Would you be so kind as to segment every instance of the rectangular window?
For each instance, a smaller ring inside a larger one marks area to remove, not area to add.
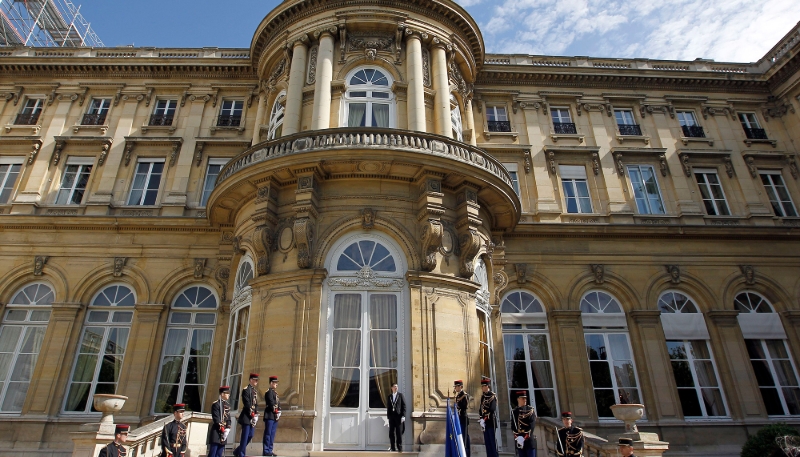
[[[553,369],[551,361],[548,337],[546,333],[504,334],[504,343],[509,399],[512,406],[516,407],[517,390],[527,390],[530,402],[536,409],[537,415],[545,417],[557,417],[557,410]]]
[[[155,205],[159,188],[164,165],[164,159],[140,159],[137,164],[136,172],[128,201],[128,205],[135,206],[144,206]]]
[[[111,99],[92,99],[88,112],[83,116],[82,125],[104,125],[111,103]]]
[[[620,134],[621,135],[641,136],[642,134],[640,126],[636,124],[632,110],[623,109],[614,111],[615,117]]]
[[[667,341],[667,347],[682,409],[685,417],[712,417],[727,416],[726,408],[724,401],[717,371],[712,355],[705,340],[694,340],[690,341]]]
[[[705,134],[703,128],[699,126],[694,111],[678,111],[677,115],[684,137],[691,137],[704,138]]]
[[[0,158],[0,204],[7,204],[10,200],[17,180],[19,176],[24,159],[22,158]]]
[[[747,138],[750,139],[768,139],[765,130],[761,128],[755,113],[739,113],[738,115]]]
[[[504,166],[508,171],[511,177],[512,183],[514,190],[518,197],[521,196],[520,192],[520,188],[517,170],[517,163],[503,163]]]
[[[752,365],[768,415],[773,416],[800,415],[800,388],[798,384],[798,375],[784,340],[764,340],[746,339],[745,342]]]
[[[201,199],[200,206],[205,207],[207,203],[209,195],[213,190],[218,176],[221,170],[229,159],[210,159],[208,165]]]
[[[45,310],[11,309],[7,311],[0,330],[0,412],[7,413],[17,413],[21,412],[43,340],[50,314],[49,307]]]
[[[244,101],[240,100],[223,100],[217,124],[217,126],[225,126],[238,127],[241,121]]]
[[[479,324],[479,366],[480,376],[492,379],[493,377],[492,371],[493,349],[491,342],[491,331],[487,315],[482,311],[478,309],[477,313]]]
[[[614,417],[610,407],[616,404],[640,404],[641,401],[632,353],[627,333],[585,333],[585,339],[598,415],[601,419]]]
[[[694,172],[706,210],[708,215],[730,215],[730,211],[723,191],[719,177],[715,169],[695,169]]]
[[[93,159],[85,159],[81,158],[77,160],[71,158],[67,162],[62,179],[61,184],[56,200],[55,204],[60,205],[77,205],[81,204],[86,190],[93,165]]]
[[[592,213],[592,207],[585,167],[583,166],[574,166],[562,165],[559,166],[567,213]]]
[[[766,190],[776,216],[783,217],[796,217],[798,214],[786,187],[781,174],[779,171],[762,171],[760,174],[761,180]]]
[[[493,106],[487,105],[486,109],[487,113],[487,127],[490,132],[511,132],[511,125],[508,118],[505,106]]]
[[[568,108],[551,108],[551,113],[554,129],[554,133],[559,134],[577,134],[576,126],[571,119],[570,113]]]
[[[660,193],[659,187],[653,167],[648,165],[629,165],[627,167],[636,202],[637,208],[639,214],[665,214],[665,211]]]
[[[17,125],[36,125],[37,123],[44,104],[44,99],[36,98],[29,98],[16,118],[15,123]]]
[[[150,119],[149,125],[154,126],[171,126],[173,122],[175,113],[177,106],[177,100],[167,100],[163,99],[157,101],[152,115]]]
[[[232,312],[229,322],[229,327],[226,345],[226,355],[223,379],[231,388],[231,394],[230,403],[232,410],[238,410],[242,386],[245,359],[250,306],[246,306]]]

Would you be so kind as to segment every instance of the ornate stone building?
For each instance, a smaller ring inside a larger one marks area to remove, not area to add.
[[[438,455],[444,438],[443,412],[453,379],[464,379],[469,393],[478,397],[480,376],[490,376],[500,399],[503,428],[498,432],[505,449],[512,392],[525,389],[543,418],[571,410],[583,427],[603,437],[622,429],[608,406],[621,402],[645,404],[644,430],[659,432],[675,456],[735,456],[749,433],[773,422],[799,423],[800,395],[797,367],[800,350],[800,231],[797,147],[800,140],[800,28],[796,28],[758,63],[746,64],[486,54],[478,24],[451,0],[286,0],[263,19],[248,49],[81,48],[77,49],[2,48],[0,56],[0,455],[70,455],[69,433],[98,417],[91,404],[94,393],[116,393],[130,397],[116,420],[138,426],[168,412],[168,404],[182,400],[194,411],[208,411],[219,383],[241,388],[250,372],[279,376],[283,410],[277,448],[285,454],[304,455],[307,451],[386,449],[385,395],[395,380],[411,404],[405,441],[423,454]],[[482,442],[476,425],[472,444]]]

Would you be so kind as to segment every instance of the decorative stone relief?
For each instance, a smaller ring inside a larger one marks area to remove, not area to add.
[[[182,143],[178,142],[174,142],[176,143],[173,143],[172,150],[170,154],[170,158],[169,167],[170,167],[174,166],[179,152],[181,148]]]
[[[728,177],[731,178],[734,176],[734,171],[732,163],[731,158],[730,156],[727,156],[723,157],[724,164]]]
[[[523,263],[518,263],[514,265],[516,276],[516,280],[518,284],[523,284],[527,282],[527,264]]]
[[[258,276],[269,274],[271,269],[270,260],[270,254],[273,249],[273,243],[274,235],[268,226],[264,225],[257,228],[254,237],[256,249],[256,267]]]
[[[524,169],[526,174],[530,174],[532,167],[531,151],[528,149],[526,149],[523,154],[524,165]]]
[[[309,59],[307,73],[307,77],[306,84],[315,84],[316,80],[316,76],[318,53],[319,49],[318,45],[314,45],[309,52]]]
[[[600,264],[591,264],[590,268],[594,276],[594,280],[596,284],[603,284],[604,280],[604,265]]]
[[[284,73],[287,67],[287,60],[284,56],[278,63],[271,74],[269,81],[269,86],[275,86],[279,79]]]
[[[385,289],[389,288],[394,289],[399,289],[403,287],[405,283],[403,279],[382,279],[378,278],[373,270],[368,266],[364,266],[357,274],[355,278],[332,278],[328,279],[328,284],[335,287],[362,288],[378,288]]]
[[[555,154],[553,151],[548,151],[547,154],[548,166],[548,170],[551,174],[555,176],[556,175],[556,171]]]
[[[692,173],[691,167],[689,161],[689,155],[687,154],[683,154],[680,156],[683,169],[686,176],[687,177],[691,177]]]
[[[755,179],[756,178],[758,177],[758,169],[755,163],[755,159],[751,156],[750,157],[746,157],[746,163],[748,167],[751,177]]]
[[[206,143],[201,141],[196,142],[194,158],[197,167],[198,165],[198,168],[201,164],[203,159],[203,153]]]
[[[202,279],[204,276],[204,270],[208,259],[202,258],[194,258],[194,279]]]
[[[482,240],[477,231],[473,229],[470,229],[466,232],[461,234],[459,241],[459,246],[461,250],[459,270],[460,276],[464,278],[471,278],[474,272],[474,259],[480,248]]]
[[[55,148],[53,156],[53,164],[55,167],[59,163],[62,151],[66,144],[66,142],[64,141],[56,141]]]
[[[658,156],[659,162],[659,166],[662,176],[666,177],[667,175],[667,167],[666,158],[665,154],[661,154]]]
[[[127,257],[115,257],[113,263],[113,277],[121,277],[123,273],[123,269],[127,261]]]
[[[500,270],[493,275],[493,279],[495,288],[495,303],[499,303],[500,299],[502,296],[503,292],[509,283],[509,279],[507,275],[504,271]]]
[[[422,51],[423,79],[424,87],[431,87],[432,83],[431,70],[431,58],[429,50],[423,46]]]
[[[665,265],[667,272],[670,276],[671,283],[676,285],[681,283],[681,274],[679,266],[675,265]]]
[[[395,42],[395,36],[388,34],[375,34],[373,31],[367,34],[356,32],[350,32],[347,38],[347,52],[360,51],[368,49],[375,49],[376,51],[393,52],[393,46]]]
[[[434,270],[437,265],[437,253],[442,247],[443,226],[441,222],[430,218],[424,225],[421,240],[422,269],[429,272]]]
[[[34,276],[42,276],[43,269],[49,258],[49,256],[35,256],[34,263]]]
[[[794,154],[787,154],[786,159],[788,163],[791,175],[792,175],[793,179],[797,180],[800,173]]]
[[[230,275],[230,269],[226,266],[221,266],[216,270],[215,274],[215,278],[221,289],[221,301],[227,301],[227,294],[228,282]]]
[[[362,219],[362,229],[367,230],[373,229],[375,224],[376,212],[371,208],[366,208],[361,211]]]
[[[465,100],[471,95],[472,91],[471,85],[467,84],[459,67],[453,55],[449,60],[448,69],[450,82],[456,85],[457,90],[464,100]],[[515,108],[516,110],[516,103]]]
[[[34,142],[32,149],[32,150],[29,154],[29,156],[27,162],[28,165],[32,164],[41,147],[41,142]]]
[[[297,259],[298,268],[310,268],[311,264],[312,246],[313,246],[314,234],[313,226],[310,219],[311,218],[298,218],[294,222],[294,236],[296,245],[298,250]]]
[[[124,151],[123,156],[124,166],[129,166],[132,156],[132,152],[134,148],[135,142],[130,141],[126,141],[126,143],[124,147]]]
[[[624,176],[625,174],[625,167],[623,161],[622,162],[623,157],[622,153],[618,152],[614,154],[615,163],[617,171],[619,176]]]
[[[595,152],[596,153],[592,153],[591,161],[592,165],[593,172],[595,176],[598,176],[600,172],[600,169],[599,154]]]
[[[111,144],[111,142],[112,141],[108,140],[103,142],[101,151],[98,160],[98,166],[102,166],[104,163],[109,151]]]
[[[740,269],[745,279],[746,285],[754,285],[756,281],[755,280],[755,268],[751,265],[740,265]]]

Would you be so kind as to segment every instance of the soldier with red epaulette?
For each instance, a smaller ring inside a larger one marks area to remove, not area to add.
[[[219,399],[213,403],[211,408],[212,422],[209,428],[208,440],[209,450],[208,457],[223,457],[225,445],[227,444],[227,439],[231,429],[231,422],[230,407],[228,402],[230,395],[230,386],[221,386],[219,389]]]
[[[122,445],[126,442],[130,427],[129,425],[121,424],[117,424],[115,430],[115,440],[100,450],[98,457],[125,457],[127,454],[127,449]]]
[[[186,426],[181,422],[185,409],[185,404],[178,403],[173,406],[174,420],[166,424],[162,430],[161,439],[161,446],[162,450],[161,457],[184,457],[186,452],[188,443]]]

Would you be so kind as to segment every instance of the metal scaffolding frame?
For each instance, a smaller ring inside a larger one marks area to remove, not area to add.
[[[91,27],[89,22],[80,14],[80,5],[76,6],[69,0],[0,0],[0,46],[70,47],[104,47],[103,43]]]

